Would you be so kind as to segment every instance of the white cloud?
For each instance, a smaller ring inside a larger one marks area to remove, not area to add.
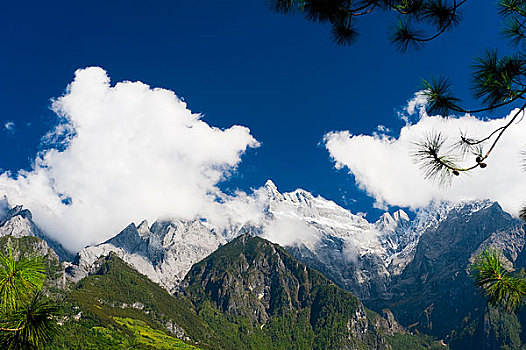
[[[265,222],[262,237],[274,243],[284,246],[292,246],[300,243],[313,242],[317,242],[320,238],[320,232],[309,225],[299,217],[295,217],[294,214],[289,212],[277,215],[271,220]]]
[[[506,123],[518,110],[513,111],[503,119],[484,120],[468,115],[458,118],[428,117],[421,109],[421,97],[418,93],[405,110],[409,113],[420,112],[422,118],[414,124],[410,124],[407,118],[402,118],[407,121],[397,138],[376,132],[371,135],[352,135],[349,131],[331,132],[325,135],[325,145],[335,163],[336,168],[346,168],[355,176],[356,184],[374,198],[378,207],[384,208],[388,205],[416,208],[424,206],[433,200],[452,200],[489,199],[497,201],[509,212],[515,213],[526,200],[526,173],[521,170],[521,152],[526,146],[526,122],[522,121],[510,127],[487,160],[488,167],[484,169],[479,168],[467,175],[454,178],[451,186],[446,188],[441,187],[429,180],[424,179],[421,171],[410,156],[414,148],[414,143],[422,140],[425,135],[434,130],[439,131],[448,136],[451,142],[458,140],[461,131],[465,131],[474,136],[483,136]]]
[[[4,126],[6,130],[12,133],[14,132],[15,124],[13,121],[9,121],[5,123]]]
[[[186,104],[171,91],[151,87],[140,82],[121,82],[112,87],[106,73],[102,68],[92,67],[77,71],[65,94],[53,102],[53,110],[64,119],[55,129],[45,137],[45,142],[54,146],[38,155],[32,171],[21,171],[15,176],[8,173],[0,173],[0,196],[6,195],[10,205],[21,204],[30,209],[36,222],[49,234],[60,241],[69,249],[77,250],[87,244],[98,243],[110,237],[132,221],[151,220],[161,217],[193,218],[199,216],[217,219],[220,206],[225,205],[236,210],[232,200],[215,186],[237,168],[242,154],[250,147],[258,147],[258,142],[251,136],[249,128],[236,125],[224,130],[210,126],[187,108]]]

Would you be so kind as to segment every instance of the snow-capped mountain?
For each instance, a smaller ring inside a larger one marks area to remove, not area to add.
[[[355,215],[333,202],[300,189],[289,193],[280,193],[270,180],[264,185],[265,219],[257,225],[235,225],[224,228],[215,227],[205,221],[199,220],[188,221],[176,220],[157,221],[150,228],[145,220],[138,226],[132,223],[116,236],[101,244],[84,248],[78,254],[74,266],[69,272],[73,280],[79,280],[89,273],[95,261],[101,256],[113,252],[154,281],[172,292],[176,290],[179,284],[194,263],[199,261],[230,240],[241,234],[250,232],[286,245],[293,254],[317,268],[339,282],[340,285],[360,285],[363,293],[369,288],[370,280],[380,278],[383,285],[389,273],[384,262],[392,252],[402,249],[407,240],[403,237],[397,237],[397,229],[404,226],[409,217],[401,210],[393,215],[385,214],[378,223],[372,224],[361,216]],[[341,276],[328,273],[328,268]],[[310,231],[309,235],[297,231]]]
[[[384,213],[377,222],[370,223],[363,217],[352,213],[333,202],[300,189],[287,193],[280,193],[272,181],[267,181],[263,188],[264,218],[258,225],[235,225],[224,228],[215,227],[206,221],[198,220],[189,221],[173,220],[156,221],[151,227],[145,220],[138,226],[132,223],[116,236],[104,243],[84,248],[79,252],[70,274],[75,281],[88,274],[94,262],[101,256],[113,252],[153,280],[172,292],[176,290],[179,284],[194,263],[199,261],[227,242],[241,234],[250,232],[284,245],[294,256],[325,274],[340,286],[349,290],[364,299],[373,299],[385,293],[392,278],[400,274],[413,257],[421,233],[447,219],[448,212],[458,207],[469,213],[485,207],[492,202],[474,202],[459,204],[435,203],[418,213],[413,221],[402,209],[392,214]]]
[[[3,236],[10,235],[17,238],[28,236],[40,236],[41,233],[37,226],[33,223],[32,219],[32,215],[29,210],[25,209],[21,206],[15,206],[7,212],[7,216],[0,221],[0,237]]]
[[[114,237],[104,243],[94,246],[89,246],[81,250],[74,261],[75,265],[69,272],[73,280],[77,281],[86,276],[92,269],[94,264],[100,256],[107,255],[112,252],[134,267],[153,281],[161,285],[171,292],[174,292],[179,284],[193,265],[227,242],[226,237],[231,236],[224,230],[219,230],[200,220],[189,221],[175,220],[161,220],[148,227],[148,221],[144,221],[138,226],[132,223]],[[237,235],[249,232],[244,228],[240,228]]]
[[[191,266],[237,236],[249,232],[283,245],[296,257],[308,265],[319,270],[341,287],[349,290],[364,300],[376,299],[388,292],[389,286],[413,260],[423,232],[429,234],[454,217],[462,216],[467,220],[476,213],[494,205],[489,201],[476,201],[452,204],[444,202],[438,202],[418,211],[412,221],[404,211],[383,214],[376,222],[370,222],[331,201],[301,189],[286,193],[280,193],[272,181],[268,181],[259,191],[264,204],[264,219],[257,224],[243,225],[237,224],[224,227],[216,227],[204,220],[159,220],[150,226],[145,220],[138,227],[133,223],[109,240],[101,244],[84,248],[77,255],[68,273],[74,281],[80,280],[90,272],[99,257],[113,252],[154,281],[173,293]],[[32,221],[30,211],[15,206],[0,224],[0,234],[44,236]],[[505,230],[488,236],[488,242],[508,242],[509,233]]]
[[[376,223],[371,223],[361,216],[353,214],[335,203],[320,196],[315,197],[310,193],[301,189],[288,193],[280,194],[271,180],[266,182],[265,187],[269,195],[268,208],[268,221],[279,220],[287,218],[302,222],[305,226],[298,229],[311,229],[313,239],[285,240],[286,247],[294,256],[308,265],[317,269],[341,286],[361,297],[370,297],[370,290],[379,291],[384,290],[389,277],[389,273],[385,262],[392,253],[394,245],[402,249],[401,244],[405,239],[394,237],[404,233],[397,229],[404,226],[404,219],[409,217],[402,211],[398,212],[392,216],[387,213]],[[298,232],[282,232],[281,236],[298,236]],[[272,240],[277,236],[264,231],[266,238]],[[278,236],[277,243],[281,243]]]

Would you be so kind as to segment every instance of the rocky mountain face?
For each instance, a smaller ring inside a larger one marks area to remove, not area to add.
[[[318,232],[318,239],[293,244],[286,247],[294,256],[309,266],[317,269],[341,287],[355,293],[367,306],[376,310],[391,309],[396,319],[406,326],[445,340],[455,349],[491,349],[502,348],[519,349],[522,345],[521,330],[526,323],[521,319],[523,327],[516,316],[503,313],[499,309],[489,308],[486,301],[476,289],[469,273],[469,265],[481,250],[489,246],[502,250],[507,259],[518,268],[526,266],[525,232],[523,222],[510,216],[496,203],[489,201],[471,201],[460,203],[436,202],[418,211],[412,220],[405,212],[386,213],[373,224],[338,207],[334,203],[297,191],[283,196],[275,194],[277,205],[270,205],[270,213],[292,213]]]
[[[51,239],[42,233],[34,223],[30,211],[18,206],[8,211],[4,217],[0,219],[0,253],[7,256],[11,253],[16,255],[37,256],[42,257],[46,268],[46,273],[47,277],[44,286],[44,290],[48,293],[53,289],[65,287],[66,282],[65,271],[65,267],[68,263],[63,259],[71,257],[71,253],[67,252],[59,243]]]
[[[295,257],[325,274],[340,286],[353,292],[361,298],[373,299],[385,291],[391,274],[389,267],[391,262],[401,269],[411,256],[406,247],[416,243],[417,235],[414,230],[409,230],[409,217],[402,210],[393,214],[386,213],[375,223],[370,223],[361,216],[355,215],[335,203],[302,190],[281,194],[272,182],[268,181],[264,187],[266,200],[264,221],[257,226],[241,225],[224,228],[217,228],[204,221],[198,220],[189,221],[173,220],[158,221],[150,227],[146,221],[137,226],[132,223],[115,237],[101,244],[84,248],[77,255],[74,266],[69,272],[74,280],[79,280],[88,273],[93,262],[100,256],[113,252],[156,282],[173,292],[193,264],[199,261],[235,237],[248,232],[273,240],[269,227],[276,223],[283,236],[277,239],[277,243],[282,243],[281,238]],[[283,232],[280,222],[294,223],[284,229],[307,230],[311,233],[305,237],[301,232]]]
[[[35,224],[32,219],[32,215],[30,211],[20,206],[15,206],[8,211],[4,218],[0,218],[0,237],[9,236],[14,238],[31,237],[38,237],[44,241],[38,243],[42,245],[41,250],[47,252],[51,248],[54,254],[56,254],[60,260],[66,260],[64,261],[72,260],[74,255],[66,250],[61,244],[43,233]]]
[[[420,228],[420,235],[412,253],[413,257],[400,274],[393,277],[380,303],[381,307],[389,307],[403,325],[413,325],[420,330],[442,338],[454,337],[458,333],[468,324],[474,325],[473,321],[477,320],[474,332],[484,333],[493,326],[485,300],[475,288],[473,281],[469,275],[469,264],[482,248],[492,246],[501,249],[510,261],[515,262],[524,249],[525,235],[523,223],[504,212],[497,203],[485,202],[473,202],[460,205],[436,205],[419,214],[416,226]],[[483,337],[473,337],[470,349],[484,349]]]
[[[407,343],[418,338],[408,334],[393,320],[389,321],[366,309],[360,301],[350,293],[339,288],[321,274],[300,262],[279,246],[261,238],[245,234],[235,239],[192,267],[182,283],[184,294],[196,307],[200,316],[204,317],[217,333],[227,337],[234,344],[234,348],[261,349],[379,349],[407,348],[390,344],[391,336],[405,337]],[[243,334],[225,333],[225,324],[242,324]]]
[[[248,235],[243,235],[219,249],[203,261],[194,265],[182,283],[184,290],[172,294],[137,271],[112,252],[96,261],[89,275],[63,291],[59,323],[62,328],[48,349],[156,349],[265,350],[354,349],[358,350],[379,349],[404,350],[445,349],[440,343],[428,337],[411,335],[403,330],[387,311],[386,319],[365,308],[351,293],[340,289],[320,274],[296,260],[282,248],[265,240]]]
[[[220,349],[221,339],[214,335],[210,328],[196,313],[191,303],[182,297],[169,294],[166,289],[155,283],[119,258],[116,254],[110,252],[107,256],[99,258],[94,264],[90,274],[77,283],[69,286],[60,297],[62,311],[59,317],[60,330],[53,342],[46,349],[54,350],[75,349],[175,349],[187,350],[206,349]],[[200,343],[200,347],[195,347],[190,344]]]
[[[268,221],[279,220],[285,218],[292,218],[303,223],[313,232],[313,238],[307,240],[297,239],[286,245],[287,249],[298,259],[317,269],[328,277],[341,287],[349,290],[361,298],[368,297],[373,297],[384,290],[390,274],[384,261],[391,255],[402,249],[408,240],[404,235],[405,231],[394,231],[399,227],[403,227],[409,219],[403,211],[395,213],[394,217],[387,213],[376,223],[371,223],[361,216],[355,215],[333,202],[320,197],[315,197],[307,191],[301,190],[282,194],[278,192],[274,184],[270,181],[265,184],[268,194]],[[288,233],[293,236],[299,233]]]
[[[86,275],[94,261],[100,256],[113,252],[140,271],[172,292],[177,290],[181,281],[194,263],[198,262],[234,237],[249,232],[271,239],[276,237],[269,233],[269,226],[287,220],[301,223],[301,225],[283,227],[292,231],[295,227],[310,231],[308,235],[298,232],[284,232],[276,238],[287,244],[286,249],[296,258],[321,272],[341,287],[352,292],[368,305],[378,310],[392,306],[396,317],[406,326],[417,323],[420,330],[429,331],[441,337],[458,326],[468,310],[484,305],[484,301],[473,287],[467,271],[470,260],[483,247],[490,245],[502,248],[511,261],[516,260],[524,245],[524,231],[520,222],[506,213],[496,204],[489,201],[477,201],[454,204],[439,202],[417,212],[412,220],[402,209],[392,214],[386,213],[375,222],[369,222],[361,216],[355,215],[331,201],[302,190],[281,194],[272,182],[265,183],[265,220],[259,227],[247,226],[218,229],[201,220],[187,221],[174,220],[156,222],[150,228],[145,221],[137,227],[133,224],[105,243],[83,249],[77,256],[76,264],[70,273],[76,281]],[[450,309],[460,302],[466,306],[446,318]],[[445,283],[447,289],[441,289],[438,282]]]
[[[219,230],[200,220],[189,221],[173,220],[162,220],[154,223],[150,228],[145,220],[138,226],[131,224],[114,237],[99,245],[86,247],[80,251],[74,261],[74,265],[67,271],[74,281],[78,281],[90,273],[94,263],[100,256],[104,256],[112,252],[131,265],[140,272],[173,293],[177,290],[180,283],[193,264],[201,260],[222,245],[227,243],[227,237],[247,232],[250,228],[241,227],[231,229],[237,231],[233,234],[224,230]]]

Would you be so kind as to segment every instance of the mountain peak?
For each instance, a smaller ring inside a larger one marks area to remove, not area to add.
[[[11,215],[11,212],[0,224],[0,237],[9,235],[18,238],[26,236],[39,236],[39,233],[30,218],[25,215],[19,215],[17,214]],[[25,210],[26,212],[30,211]],[[21,212],[24,214],[24,211]]]
[[[422,208],[417,211],[422,212],[428,211],[433,212],[445,213],[449,212],[453,210],[468,210],[473,212],[488,208],[496,204],[499,205],[497,203],[491,200],[487,199],[481,200],[464,200],[455,202],[444,200],[439,200],[430,202],[427,206]]]
[[[313,342],[307,337],[314,335],[315,339],[329,349],[391,349],[382,335],[393,332],[387,328],[387,321],[367,311],[361,302],[349,292],[342,290],[320,273],[306,266],[279,246],[261,238],[244,234],[231,241],[194,266],[186,276],[183,283],[185,295],[199,310],[202,304],[212,308],[213,312],[228,314],[228,320],[244,321],[250,332],[261,332],[268,335],[269,340],[277,338],[273,336],[273,324],[281,324],[285,319],[289,328],[277,327],[281,337],[285,332],[287,339],[293,339],[287,332],[302,329],[294,333],[297,341],[308,344]],[[339,328],[335,325],[347,325]]]
[[[32,219],[32,214],[29,209],[25,209],[22,205],[17,205],[10,209],[4,219],[0,223],[0,237],[9,235],[18,238],[28,236],[34,236],[44,240],[55,252],[61,260],[71,260],[74,256],[69,252],[58,242],[51,238],[39,229]]]
[[[43,238],[43,235],[33,222],[31,213],[28,209],[24,209],[22,205],[18,205],[8,210],[7,214],[4,219],[0,223],[0,236],[10,235],[16,237],[31,236],[35,236]]]
[[[4,221],[6,221],[16,216],[20,216],[28,220],[32,220],[32,214],[28,209],[24,209],[22,205],[17,205],[7,211],[7,215]]]
[[[124,249],[129,252],[133,252],[143,241],[143,237],[141,237],[138,229],[134,223],[130,223],[127,227],[123,229],[120,233],[100,245],[111,244],[117,247]]]
[[[393,214],[393,218],[397,221],[403,220],[404,221],[410,221],[410,219],[408,215],[404,210],[400,209]]]
[[[265,182],[264,187],[269,188],[273,188],[277,190],[277,187],[274,182],[270,179],[269,179]]]
[[[264,187],[267,191],[270,199],[277,199],[282,197],[282,194],[278,191],[277,187],[272,180],[271,181],[270,179],[265,182]]]
[[[498,203],[487,199],[483,200],[466,200],[454,202],[443,200],[433,201],[426,206],[417,210],[413,225],[420,231],[423,231],[428,228],[435,226],[444,220],[445,220],[451,215],[469,215],[491,207],[493,207],[502,212],[504,212]]]

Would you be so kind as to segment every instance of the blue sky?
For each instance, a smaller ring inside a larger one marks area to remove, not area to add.
[[[50,109],[50,99],[62,96],[76,69],[97,65],[105,69],[113,82],[139,80],[151,86],[169,89],[185,99],[191,111],[202,113],[207,124],[225,128],[237,124],[247,126],[262,146],[247,151],[236,172],[221,187],[227,191],[260,187],[266,179],[272,179],[283,193],[300,187],[333,200],[355,212],[369,212],[373,218],[380,212],[372,208],[373,200],[359,190],[345,169],[336,170],[321,140],[328,131],[348,130],[353,134],[372,134],[380,123],[397,133],[403,125],[397,114],[419,88],[420,79],[443,73],[451,77],[461,97],[469,98],[470,66],[473,57],[488,47],[504,51],[508,49],[498,30],[500,21],[492,1],[469,1],[464,8],[464,18],[460,26],[420,50],[401,54],[387,42],[388,32],[394,18],[384,13],[369,17],[360,24],[362,34],[358,43],[350,47],[338,47],[330,40],[328,27],[309,22],[298,16],[287,17],[271,12],[263,0],[222,2],[195,0],[191,1],[160,1],[14,2],[4,4],[0,22],[1,51],[0,60],[0,121],[2,125],[12,121],[13,127],[0,130],[0,169],[15,172],[21,169],[29,169],[40,147],[41,139],[57,122],[56,116]]]

